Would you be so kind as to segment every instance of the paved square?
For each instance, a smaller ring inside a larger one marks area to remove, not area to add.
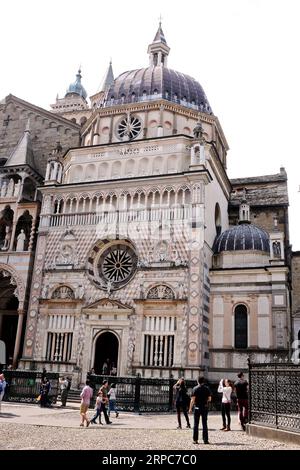
[[[201,443],[196,447],[192,442],[192,431],[188,429],[177,430],[177,418],[175,413],[165,414],[144,414],[140,415],[121,411],[119,418],[111,417],[113,425],[91,425],[87,428],[80,428],[79,406],[72,404],[63,409],[58,406],[49,409],[41,408],[37,405],[2,403],[0,418],[0,430],[1,434],[0,449],[44,450],[49,449],[79,450],[83,449],[98,450],[181,450],[209,449],[214,450],[286,450],[291,449],[300,450],[300,446],[290,445],[275,441],[250,437],[239,429],[237,414],[232,412],[232,432],[219,431],[222,422],[220,413],[210,413],[208,418],[210,446],[205,446]],[[88,414],[92,417],[93,409]],[[199,435],[201,439],[201,426]],[[182,423],[184,427],[184,416]]]

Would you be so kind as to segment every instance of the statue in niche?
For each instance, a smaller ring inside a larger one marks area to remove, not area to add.
[[[6,226],[5,230],[6,234],[5,236],[4,243],[1,249],[3,251],[5,251],[9,249],[11,237],[11,228],[10,226]]]
[[[5,197],[7,192],[7,182],[5,179],[2,183],[1,190],[1,197]]]
[[[26,236],[24,230],[25,229],[21,229],[20,233],[17,237],[17,240],[16,251],[24,251],[25,249]]]
[[[275,241],[274,243],[273,241],[273,253],[274,257],[279,258],[281,258],[281,248],[280,243],[279,241]]]
[[[85,291],[84,290],[83,286],[81,285],[79,285],[76,290],[76,298],[79,299],[83,299]]]
[[[178,288],[178,299],[183,299],[184,297],[184,287],[183,283],[179,283]]]
[[[13,196],[14,192],[14,182],[12,178],[10,178],[7,189],[7,196]]]
[[[14,197],[18,197],[20,192],[21,182],[21,180],[18,180],[14,187]]]
[[[47,299],[48,295],[48,288],[45,284],[42,289],[42,291],[41,295],[42,299]]]

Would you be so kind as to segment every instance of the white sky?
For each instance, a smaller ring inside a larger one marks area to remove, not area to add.
[[[1,47],[0,100],[10,93],[34,104],[48,109],[58,93],[62,98],[69,83],[74,81],[78,66],[82,65],[83,84],[90,96],[97,91],[111,57],[115,76],[127,70],[148,66],[147,46],[153,39],[158,26],[158,16],[162,14],[162,25],[170,50],[168,66],[196,78],[202,85],[214,112],[218,116],[229,144],[228,165],[229,178],[278,173],[281,166],[285,166],[288,176],[290,207],[290,235],[294,250],[300,250],[299,190],[300,180],[299,147],[300,69],[299,65],[300,31],[300,0],[152,0],[116,0],[112,1],[92,0],[8,0],[0,0],[0,43]]]

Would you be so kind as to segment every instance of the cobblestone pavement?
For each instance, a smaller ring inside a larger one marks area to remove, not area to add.
[[[209,435],[210,447],[202,444],[195,446],[192,442],[192,431],[188,429],[176,430],[177,422],[175,413],[165,414],[147,414],[121,413],[118,419],[112,417],[113,425],[91,425],[87,428],[80,428],[78,406],[56,407],[49,409],[42,409],[36,405],[2,403],[0,418],[0,450],[17,449],[31,450],[60,449],[129,450],[133,449],[154,450],[193,450],[197,449],[214,450],[250,450],[254,449],[263,450],[300,450],[300,446],[285,444],[277,441],[255,438],[249,436],[239,429],[236,412],[232,414],[232,432],[226,432],[220,431],[221,417],[216,413],[209,413]],[[88,414],[92,417],[92,409]],[[198,435],[201,437],[201,427]]]

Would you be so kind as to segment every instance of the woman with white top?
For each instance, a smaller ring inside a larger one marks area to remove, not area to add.
[[[227,379],[222,379],[219,384],[218,391],[218,392],[223,394],[222,397],[222,401],[221,408],[222,414],[223,426],[220,430],[226,431],[230,431],[231,417],[230,418],[231,399],[231,395],[233,391],[233,389],[229,380]],[[226,423],[226,416],[227,418],[227,426]]]
[[[110,416],[110,414],[113,410],[116,414],[116,418],[118,418],[119,414],[119,413],[116,406],[116,385],[113,383],[110,388],[109,392],[108,393],[109,403],[109,407],[108,416]]]

